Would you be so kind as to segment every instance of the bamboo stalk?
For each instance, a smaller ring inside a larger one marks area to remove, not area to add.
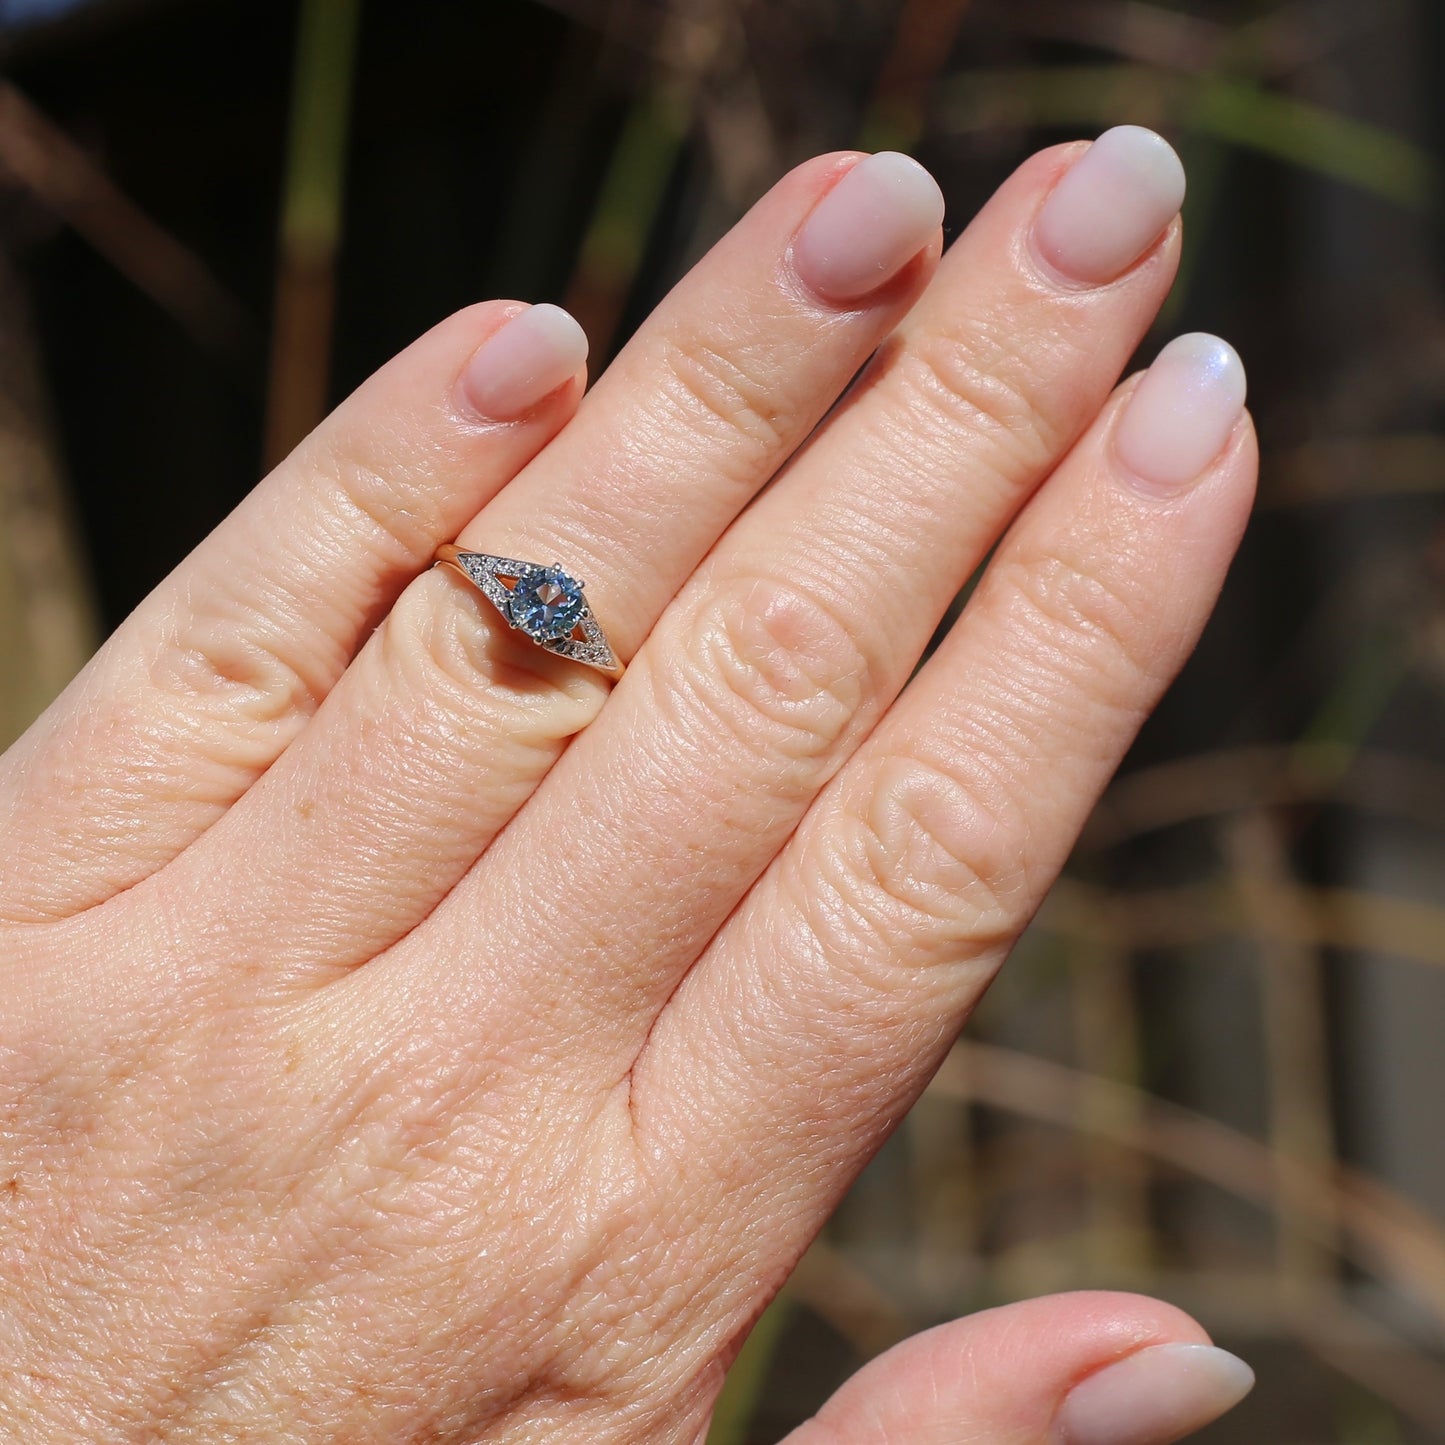
[[[8,746],[61,690],[90,655],[98,640],[98,624],[81,550],[62,481],[28,308],[8,256],[0,249],[0,750]]]
[[[1445,814],[1445,766],[1424,758],[1355,746],[1335,737],[1316,742],[1226,748],[1156,764],[1115,780],[1087,824],[1079,845],[1085,853],[1111,847],[1149,832],[1253,807],[1327,801],[1389,814],[1435,828]]]
[[[947,1102],[925,1096],[916,1103],[905,1120],[904,1129],[910,1156],[910,1193],[915,1289],[929,1301],[932,1312],[946,1312],[956,1291],[959,1276],[976,1257],[979,1246],[975,1183],[978,1167],[972,1129],[972,1114],[965,1096],[965,1084],[960,1077],[959,1092]],[[939,1260],[948,1261],[948,1268],[937,1268]]]
[[[613,351],[624,308],[638,274],[647,242],[657,221],[668,178],[679,153],[691,119],[691,107],[684,88],[662,78],[633,103],[617,143],[580,248],[577,264],[564,296],[564,304],[585,328],[595,355],[603,358]]]
[[[1276,1159],[1312,1172],[1325,1171],[1337,1156],[1330,1100],[1328,1037],[1323,967],[1318,948],[1302,941],[1313,930],[1292,882],[1283,842],[1270,814],[1257,811],[1235,816],[1225,830],[1225,848],[1233,868],[1234,881],[1260,957],[1268,1082],[1271,1143]],[[1293,1194],[1290,1182],[1303,1177],[1299,1168],[1280,1169],[1276,1207],[1280,1275],[1288,1288],[1312,1291],[1333,1273],[1337,1246],[1328,1197],[1310,1202],[1308,1222],[1301,1217],[1306,1206]],[[1280,929],[1279,910],[1295,912]]]
[[[345,162],[360,0],[302,0],[298,24],[290,125],[279,239],[278,269],[264,441],[266,466],[274,465],[320,422],[327,410],[335,294],[335,266],[341,237]]]
[[[1119,946],[1138,950],[1192,946],[1233,936],[1278,939],[1317,948],[1359,949],[1388,954],[1434,968],[1445,968],[1445,908],[1413,900],[1389,897],[1368,890],[1339,887],[1311,887],[1297,882],[1270,886],[1268,915],[1246,911],[1239,898],[1222,880],[1118,895],[1091,888],[1075,879],[1060,879],[1033,922],[1034,929],[1077,939],[1109,939]]]
[[[0,80],[0,168],[24,187],[39,205],[67,224],[120,273],[170,315],[202,345],[236,363],[249,363],[258,343],[253,318],[197,254],[148,215],[115,185],[96,162],[9,81]]]
[[[1377,1181],[1341,1164],[1323,1169],[1278,1156],[1266,1145],[1213,1119],[1146,1094],[1136,1100],[1142,1115],[1137,1134],[1127,1138],[1110,1119],[1084,1117],[1078,1105],[1088,1081],[1079,1071],[998,1046],[961,1041],[948,1056],[930,1087],[948,1098],[956,1071],[965,1066],[971,1098],[1012,1113],[1056,1124],[1063,1129],[1099,1131],[1122,1145],[1134,1145],[1161,1165],[1207,1182],[1270,1211],[1277,1201],[1281,1177],[1299,1207],[1298,1221],[1324,1244],[1337,1240],[1339,1253],[1427,1309],[1438,1327],[1445,1327],[1445,1238],[1438,1221]],[[1118,1093],[1142,1093],[1115,1081],[1095,1080],[1092,1087]]]
[[[943,87],[936,116],[944,134],[968,134],[1008,124],[1025,129],[1063,125],[1101,125],[1125,122],[1181,127],[1339,180],[1418,212],[1429,211],[1437,188],[1436,168],[1428,154],[1398,134],[1328,108],[1270,90],[1248,79],[1222,75],[1181,76],[1131,64],[1045,67],[955,73]]]
[[[904,0],[893,30],[892,44],[879,71],[865,110],[859,145],[868,150],[890,149],[913,150],[924,136],[929,100],[948,62],[969,7],[970,0]]]
[[[1140,1030],[1129,953],[1109,939],[1079,939],[1068,953],[1075,1047],[1081,1071],[1088,1081],[1079,1105],[1086,1122],[1082,1142],[1085,1158],[1087,1220],[1083,1250],[1091,1271],[1099,1279],[1148,1271],[1153,1259],[1148,1159],[1135,1142],[1142,1118]],[[1128,1092],[1094,1087],[1094,1080],[1114,1080],[1134,1087]]]
[[[791,1294],[786,1290],[774,1298],[753,1327],[729,1370],[715,1407],[705,1445],[746,1445],[749,1427],[763,1394],[776,1352],[786,1328],[793,1306]]]

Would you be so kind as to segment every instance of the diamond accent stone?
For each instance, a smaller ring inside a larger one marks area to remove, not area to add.
[[[550,567],[489,554],[461,551],[454,561],[493,604],[509,624],[549,651],[607,671],[616,670],[619,664],[585,598],[582,585],[557,565]],[[532,616],[547,630],[533,631],[520,618]],[[516,616],[512,609],[521,592]]]

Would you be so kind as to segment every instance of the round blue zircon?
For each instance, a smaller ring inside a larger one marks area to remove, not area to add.
[[[519,577],[511,594],[507,616],[514,625],[538,641],[559,641],[569,636],[586,607],[580,584],[557,566],[535,568]]]

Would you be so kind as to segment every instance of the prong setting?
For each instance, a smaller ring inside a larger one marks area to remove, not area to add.
[[[438,550],[438,560],[453,566],[477,586],[510,626],[549,651],[604,671],[614,677],[621,676],[622,668],[586,600],[583,583],[569,575],[559,563],[544,565],[447,546]]]

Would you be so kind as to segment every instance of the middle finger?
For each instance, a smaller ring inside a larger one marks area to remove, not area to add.
[[[488,987],[556,1033],[558,1043],[596,1054],[620,1077],[676,983],[796,825],[809,803],[895,697],[951,600],[1020,505],[1093,419],[1166,294],[1177,262],[1183,170],[1164,141],[1128,127],[1086,148],[1066,145],[1033,158],[1009,180],[951,249],[921,302],[789,471],[724,537],[654,631],[613,700],[464,883],[387,963],[385,973],[410,979],[441,1016],[474,1021]],[[455,962],[476,956],[480,940],[488,974]]]
[[[558,562],[581,580],[614,648],[626,659],[717,536],[809,431],[883,335],[915,299],[938,257],[943,201],[931,176],[906,156],[822,156],[790,172],[675,288],[585,398],[573,422],[461,532],[462,547],[533,562]],[[166,885],[205,899],[204,882],[238,856],[248,864],[226,898],[228,953],[261,960],[270,979],[289,983],[365,960],[423,919],[519,807],[569,739],[595,715],[608,691],[600,675],[548,653],[508,630],[469,585],[443,569],[416,578],[278,765],[182,861]]]

